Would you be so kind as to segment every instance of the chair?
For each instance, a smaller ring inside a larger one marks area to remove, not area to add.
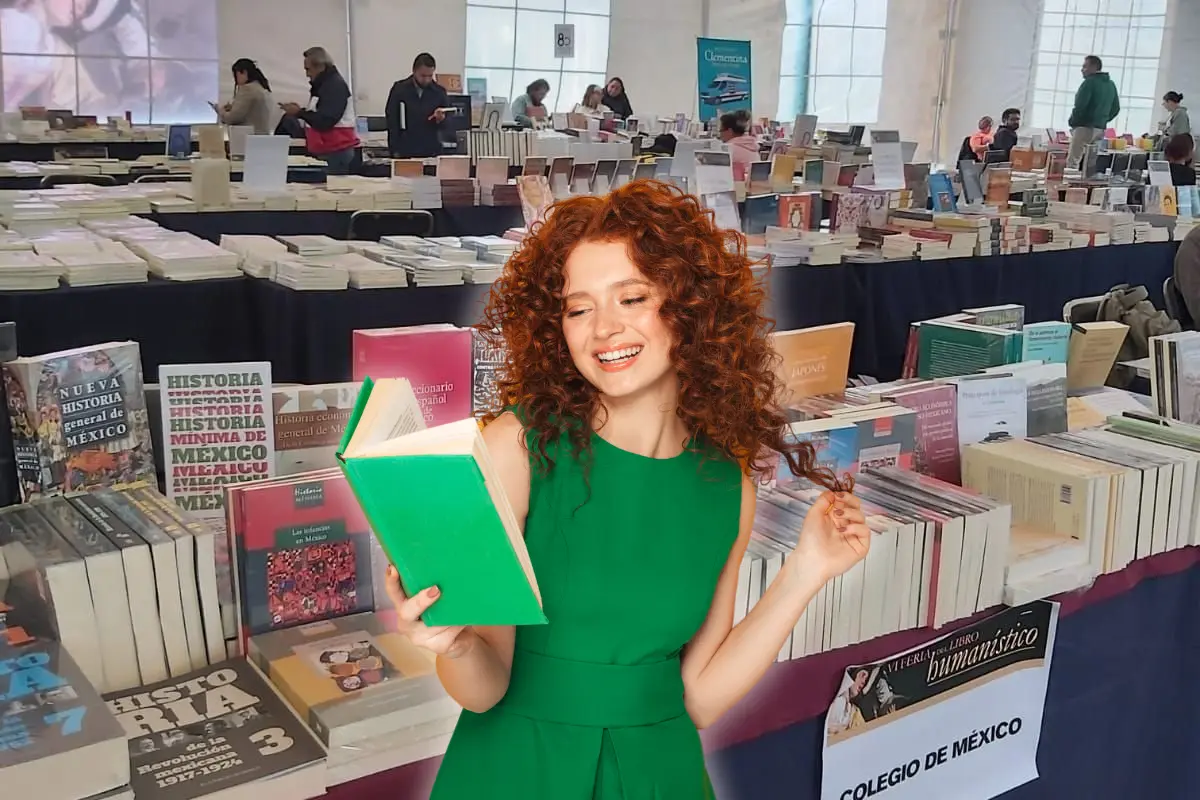
[[[1169,276],[1164,280],[1163,289],[1163,294],[1166,313],[1172,319],[1178,322],[1183,330],[1191,330],[1195,329],[1195,323],[1189,312],[1185,301],[1174,280],[1174,276]]]
[[[393,235],[406,235],[422,237],[432,236],[434,229],[434,217],[428,210],[359,210],[351,215],[347,239],[378,241],[384,236]]]
[[[60,174],[58,175],[50,175],[43,177],[40,183],[40,188],[49,189],[63,185],[71,185],[86,184],[109,187],[117,185],[113,176],[98,174]]]
[[[1064,321],[1073,324],[1096,321],[1099,308],[1106,295],[1073,299],[1064,305],[1063,316]]]
[[[134,182],[137,183],[161,183],[187,181],[190,177],[185,174],[171,174],[147,174],[137,177]]]

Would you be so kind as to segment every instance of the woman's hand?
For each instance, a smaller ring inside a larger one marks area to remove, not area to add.
[[[398,573],[390,563],[386,574],[386,591],[398,614],[398,632],[406,636],[414,644],[438,655],[457,658],[466,653],[474,640],[473,629],[467,626],[437,627],[427,626],[420,617],[440,597],[440,591],[435,585],[410,598],[406,596],[400,584]]]
[[[851,494],[827,492],[812,506],[805,519],[794,554],[786,563],[795,563],[801,568],[814,569],[827,581],[844,573],[865,557],[869,549],[871,532],[866,523],[859,499]]]

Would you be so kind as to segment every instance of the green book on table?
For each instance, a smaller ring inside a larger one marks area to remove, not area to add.
[[[403,589],[410,596],[436,584],[442,594],[422,618],[431,626],[474,625],[526,625],[547,623],[521,528],[505,495],[476,420],[469,419],[425,429],[421,409],[409,382],[403,379],[366,378],[338,450],[338,460],[386,556],[397,569]]]

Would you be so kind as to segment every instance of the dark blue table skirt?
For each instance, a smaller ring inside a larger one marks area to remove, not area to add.
[[[1195,800],[1198,772],[1195,748],[1200,736],[1200,694],[1191,691],[1200,665],[1200,631],[1195,611],[1200,593],[1200,548],[1188,548],[1136,562],[1120,573],[1103,577],[1091,591],[1060,597],[1062,603],[1038,755],[1040,779],[1003,795],[1004,800]],[[803,660],[775,665],[749,696],[704,734],[708,768],[720,800],[804,800],[819,798],[823,715],[836,690],[846,665],[876,660],[927,641],[937,634],[924,630],[902,633]],[[434,757],[330,789],[328,800],[426,800],[442,759]],[[949,626],[954,629],[969,623],[965,619]]]
[[[488,288],[477,286],[307,292],[297,292],[269,282],[249,278],[229,281],[111,286],[23,293],[0,293],[0,319],[16,321],[21,354],[31,355],[115,339],[141,341],[146,380],[155,380],[159,364],[233,360],[271,360],[278,381],[314,383],[344,380],[350,375],[350,331],[360,328],[440,322],[468,325],[477,322]],[[956,311],[967,306],[1013,302],[1025,304],[1029,320],[1061,319],[1063,305],[1073,298],[1101,294],[1120,282],[1146,285],[1160,309],[1162,281],[1171,273],[1175,242],[1001,257],[779,269],[769,273],[770,311],[780,330],[851,320],[857,324],[850,370],[886,380],[899,375],[909,322]],[[215,239],[222,233],[327,233],[344,237],[349,215],[341,212],[237,212],[231,213],[156,215],[166,225]],[[434,216],[443,232],[498,233],[511,225],[514,208],[439,209]]]
[[[287,212],[273,211],[239,211],[231,212],[177,213],[152,214],[147,217],[170,229],[188,232],[217,243],[222,234],[309,235],[325,235],[338,239],[347,239],[352,212],[322,211]],[[524,225],[521,207],[507,206],[465,206],[432,209],[435,236],[500,235],[509,228]]]
[[[1146,580],[1127,593],[1077,611],[1059,622],[1038,758],[1040,779],[1006,793],[1003,800],[1194,800],[1200,767],[1195,753],[1200,736],[1200,693],[1194,690],[1200,670],[1200,626],[1195,615],[1200,604],[1200,566],[1182,572]],[[803,800],[819,798],[823,716],[708,755],[709,768],[720,800],[757,800],[761,798]]]

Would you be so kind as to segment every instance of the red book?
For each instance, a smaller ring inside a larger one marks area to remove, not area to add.
[[[389,378],[405,378],[410,382],[424,413],[426,426],[431,427],[464,419],[472,415],[472,350],[471,329],[445,324],[354,331],[352,340],[353,380]]]
[[[917,412],[915,450],[913,470],[951,484],[958,484],[960,480],[960,449],[958,437],[956,409],[956,386],[949,384],[927,384],[910,390],[900,389],[884,398]]]
[[[340,469],[327,469],[301,475],[229,486],[227,509],[243,650],[248,636],[374,609],[371,531],[360,506]]]

